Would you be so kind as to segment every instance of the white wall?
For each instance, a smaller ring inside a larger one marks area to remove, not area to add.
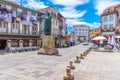
[[[75,40],[78,40],[78,36],[85,36],[85,37],[88,41],[89,28],[90,27],[74,27],[75,36]],[[81,40],[84,40],[84,37],[80,37]],[[76,30],[77,28],[77,32]],[[83,30],[84,28],[84,32]],[[86,30],[87,28],[87,32]],[[82,30],[79,30],[80,29]]]
[[[102,28],[104,31],[104,25],[107,25],[107,30],[110,30],[109,27],[110,24],[113,24],[113,28],[117,27],[116,26],[116,15],[114,14],[109,15],[107,15],[107,22],[103,22],[104,18],[104,15],[102,18]],[[108,35],[111,34],[109,35],[114,34],[116,33],[114,32],[108,31],[110,32],[102,32],[102,35]],[[109,17],[112,15],[113,17],[113,21],[111,21],[110,22]]]
[[[114,35],[115,37],[115,32],[102,32],[102,36],[106,35],[110,36],[108,35]]]

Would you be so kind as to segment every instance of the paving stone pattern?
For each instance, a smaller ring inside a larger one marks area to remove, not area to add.
[[[83,60],[82,59],[81,64],[77,65],[76,66],[76,70],[73,71],[75,78],[75,80],[120,80],[120,52],[116,51],[112,52],[101,52],[91,51],[89,55]]]
[[[87,50],[89,46],[78,45],[76,46],[71,47],[67,48],[62,48],[57,50],[59,50],[59,55],[43,55],[37,54],[37,51],[24,52],[20,53],[15,53],[17,54],[13,53],[12,55],[12,53],[4,55],[0,55],[0,80],[63,80],[63,76],[65,75],[65,71],[66,67],[69,63],[67,63],[71,60],[74,60],[76,56],[83,52],[83,51]]]
[[[74,61],[76,56],[79,56],[79,54],[88,49],[89,46],[78,45],[76,46],[67,48],[63,48],[59,49],[59,55],[37,55],[37,51],[33,51],[21,53],[12,54],[0,55],[0,80],[63,80],[63,75],[64,77],[65,73],[66,66],[68,66],[70,60]],[[119,51],[109,52],[102,52],[92,51],[84,58],[86,59],[81,60],[81,63],[76,63],[74,64],[76,68],[74,69],[76,70],[72,70],[72,74],[74,75],[75,79],[76,80],[120,80],[120,53]]]

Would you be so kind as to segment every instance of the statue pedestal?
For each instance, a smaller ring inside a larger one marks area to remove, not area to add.
[[[55,48],[55,38],[51,35],[45,35],[43,36],[42,37],[42,48],[39,49],[38,54],[48,54],[49,55],[58,54],[58,50],[59,49]]]

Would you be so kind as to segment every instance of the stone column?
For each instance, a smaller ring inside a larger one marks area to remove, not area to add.
[[[23,40],[19,40],[19,47],[23,47]]]
[[[11,40],[7,40],[7,47],[11,47]]]
[[[29,40],[29,46],[33,46],[33,44],[32,40]]]

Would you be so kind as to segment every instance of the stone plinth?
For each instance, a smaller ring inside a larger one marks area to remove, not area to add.
[[[58,52],[57,48],[40,48],[38,52],[38,54],[48,54],[50,55],[54,54],[58,54]]]
[[[46,35],[42,36],[42,48],[39,49],[38,54],[46,54],[50,55],[54,54],[58,54],[58,50],[59,49],[55,48],[55,38],[51,35]]]

